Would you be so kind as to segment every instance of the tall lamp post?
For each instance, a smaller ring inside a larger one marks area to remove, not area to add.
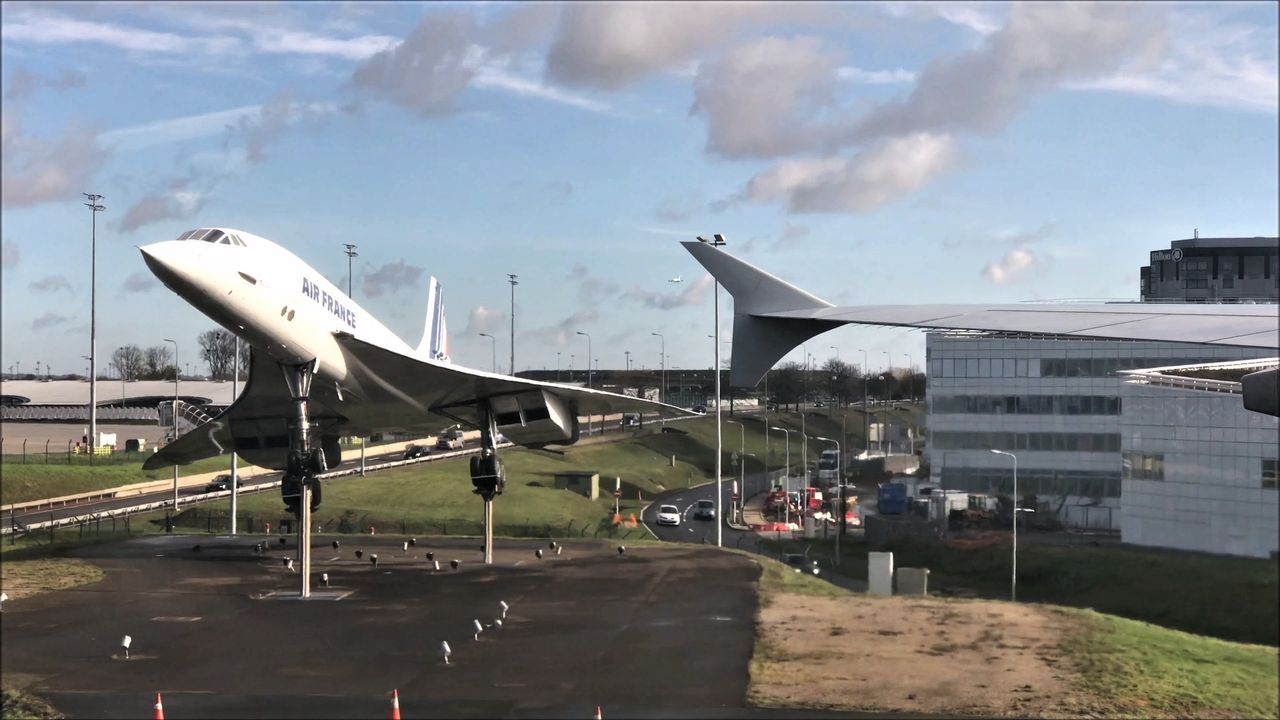
[[[238,476],[238,458],[233,444],[231,455],[230,510],[230,532],[233,536],[237,534]],[[234,404],[238,391],[239,362],[241,348],[240,337],[236,334],[233,364],[232,402]]]
[[[786,440],[786,447],[785,462],[786,466],[785,475],[785,485],[784,494],[786,497],[784,504],[784,522],[789,525],[790,487],[790,472],[789,449],[789,429],[775,426],[771,426],[772,430],[785,432]]]
[[[665,356],[665,337],[661,333],[651,332],[651,336],[656,336],[660,338],[660,384],[661,385],[659,402],[666,402]]]
[[[865,455],[869,458],[870,445],[869,424],[869,416],[870,418],[868,403],[869,372],[867,354],[866,349],[858,349],[864,356],[864,362],[862,368],[862,372],[864,379],[864,392],[863,403],[864,425]]]
[[[734,419],[729,419],[725,421],[730,424],[736,424],[740,426],[741,444],[741,448],[739,456],[740,475],[740,479],[738,491],[740,499],[746,496],[745,483],[745,459],[747,455],[745,451],[745,427],[742,422]]]
[[[174,355],[175,385],[173,407],[173,441],[176,441],[178,436],[178,405],[179,401],[178,344],[175,340],[165,338],[164,342],[170,342],[174,344]],[[175,516],[177,512],[178,500],[178,467],[176,463],[173,467],[173,505]]]
[[[353,278],[352,273],[352,259],[359,255],[356,251],[357,245],[353,244],[344,244],[345,252],[348,258],[348,297],[352,298],[352,282]]]
[[[1012,553],[1011,599],[1016,602],[1017,556],[1017,524],[1018,504],[1017,477],[1017,459],[1015,453],[992,449],[989,451],[995,454],[1008,456],[1013,459],[1013,514]]]
[[[713,371],[715,378],[716,429],[717,433],[716,464],[717,504],[722,493],[722,430],[721,421],[722,409],[721,404],[720,339],[718,307],[719,284],[717,279],[714,285],[713,291],[714,323],[714,360]],[[727,243],[724,236],[718,233],[713,235],[711,241],[698,235],[697,240],[719,248]],[[717,522],[717,546],[722,546],[722,534],[723,522]]]
[[[105,197],[99,194],[81,193],[89,200],[83,204],[91,209],[91,281],[90,368],[89,374],[90,388],[89,408],[90,422],[90,434],[88,446],[90,460],[92,464],[97,443],[96,416],[96,214],[107,209],[99,202]]]
[[[910,398],[913,402],[915,400],[914,387],[914,371],[913,373],[914,364],[913,359],[910,353],[902,353],[908,360],[908,377]]]
[[[590,334],[582,331],[576,331],[577,336],[578,335],[586,336],[588,341],[588,379],[587,386],[590,390],[592,386],[592,365],[591,360],[593,356],[592,349],[592,343]]]
[[[514,295],[514,289],[518,284],[517,280],[518,276],[515,274],[508,274],[509,280],[511,287],[511,298],[510,349],[510,361],[509,374],[515,376],[514,355],[514,334],[515,318]]]
[[[837,510],[839,514],[839,525],[835,540],[836,564],[840,563],[840,537],[846,533],[846,515],[844,497],[845,487],[842,470],[843,457],[840,442],[826,437],[815,436],[816,440],[831,442],[836,445],[838,455],[837,472]]]
[[[481,332],[478,336],[488,337],[491,341],[491,368],[494,373],[496,373],[496,339],[491,334]]]

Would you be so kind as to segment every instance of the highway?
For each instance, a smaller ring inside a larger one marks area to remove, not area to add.
[[[670,542],[683,542],[716,544],[716,521],[693,518],[693,508],[698,500],[708,499],[715,500],[717,487],[713,481],[696,487],[668,491],[655,497],[652,503],[645,508],[640,519],[658,539]],[[747,547],[749,543],[754,546],[754,533],[750,531],[741,531],[725,525],[723,531],[723,545],[729,547]],[[675,505],[681,512],[681,522],[679,526],[658,525],[656,521],[658,509],[663,504]],[[730,511],[733,482],[727,478],[722,484],[721,508],[726,516]],[[748,490],[747,497],[763,490],[766,483],[764,473],[758,473],[747,478]]]

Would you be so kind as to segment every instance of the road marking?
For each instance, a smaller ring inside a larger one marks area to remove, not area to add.
[[[151,618],[151,621],[158,622],[182,622],[187,623],[200,621],[202,616],[156,616]]]

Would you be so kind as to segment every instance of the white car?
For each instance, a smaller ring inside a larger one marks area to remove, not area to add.
[[[658,510],[656,518],[657,525],[664,525],[679,526],[681,519],[681,513],[677,507],[672,505],[661,505]]]

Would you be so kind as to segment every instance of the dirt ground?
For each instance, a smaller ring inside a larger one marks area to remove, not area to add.
[[[930,713],[955,713],[991,716],[1051,717],[1088,715],[1092,700],[1073,688],[1068,660],[1057,646],[1072,621],[1060,613],[1034,605],[905,597],[883,598],[861,596],[832,598],[780,593],[759,613],[762,642],[753,661],[749,700],[760,705]]]

